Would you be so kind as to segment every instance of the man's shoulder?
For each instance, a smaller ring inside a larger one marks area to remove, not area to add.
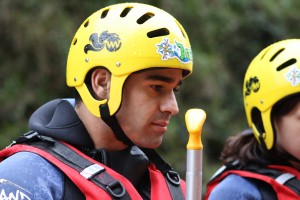
[[[8,157],[1,162],[0,163],[0,170],[1,174],[6,172],[6,170],[12,171],[14,169],[25,169],[21,171],[28,173],[28,172],[32,171],[37,172],[35,174],[39,172],[43,169],[45,168],[49,168],[48,170],[53,171],[51,172],[57,171],[54,166],[45,159],[41,157],[41,156],[31,152],[27,152],[26,151],[22,152],[18,152]],[[6,169],[5,170],[5,171],[2,170]]]
[[[34,153],[28,152],[20,152],[12,155],[4,160],[0,164],[0,188],[1,194],[5,195],[8,197],[11,195],[18,196],[22,195],[27,197],[27,199],[31,199],[39,197],[42,198],[47,198],[49,191],[56,191],[56,196],[61,197],[63,189],[63,180],[64,180],[62,172],[53,165],[46,160],[40,156]]]
[[[217,199],[221,199],[226,200],[228,199],[233,200],[237,199],[241,200],[248,199],[261,199],[261,195],[257,187],[249,180],[238,175],[232,174],[230,174],[221,181],[212,191],[209,198],[210,200]]]

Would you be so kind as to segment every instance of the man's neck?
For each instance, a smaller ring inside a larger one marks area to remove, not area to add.
[[[91,113],[88,110],[84,103],[81,102],[75,106],[75,110],[81,121],[82,121],[90,136],[93,141],[94,145],[96,149],[103,149],[111,151],[120,150],[127,148],[127,146],[122,142],[117,139],[111,129],[102,119],[95,116]]]

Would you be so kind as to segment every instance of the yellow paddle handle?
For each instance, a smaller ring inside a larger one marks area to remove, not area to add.
[[[186,112],[185,116],[185,120],[188,132],[189,132],[189,139],[187,145],[187,149],[190,150],[202,150],[203,148],[201,137],[202,128],[206,118],[206,114],[204,110],[200,109],[190,109]]]

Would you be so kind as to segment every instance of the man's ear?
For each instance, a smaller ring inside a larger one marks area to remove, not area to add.
[[[96,69],[92,72],[91,79],[92,88],[94,92],[95,96],[95,98],[100,99],[109,99],[110,84],[111,76],[110,71],[109,73],[106,69],[100,68],[101,69]]]

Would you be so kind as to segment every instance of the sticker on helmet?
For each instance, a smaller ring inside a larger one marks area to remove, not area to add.
[[[103,31],[98,37],[98,33],[94,33],[90,35],[89,39],[90,43],[86,45],[85,44],[84,51],[87,54],[89,50],[94,51],[100,51],[105,47],[109,52],[113,52],[118,51],[121,47],[122,43],[120,38],[118,34],[114,33],[110,33],[107,31]]]
[[[250,95],[252,91],[255,93],[259,91],[260,87],[260,83],[259,79],[255,76],[254,77],[250,77],[250,79],[246,81],[245,88],[246,86],[245,95],[246,96]]]
[[[297,86],[300,82],[300,71],[295,64],[294,66],[290,67],[290,69],[285,75],[286,80],[291,83],[291,84],[293,87]]]
[[[178,42],[175,40],[174,44],[171,44],[169,39],[168,38],[164,38],[161,43],[156,44],[157,50],[158,53],[162,55],[162,60],[167,60],[173,58],[177,58],[180,62],[185,63],[192,62],[192,52],[191,48],[186,47],[185,48],[183,44]]]

